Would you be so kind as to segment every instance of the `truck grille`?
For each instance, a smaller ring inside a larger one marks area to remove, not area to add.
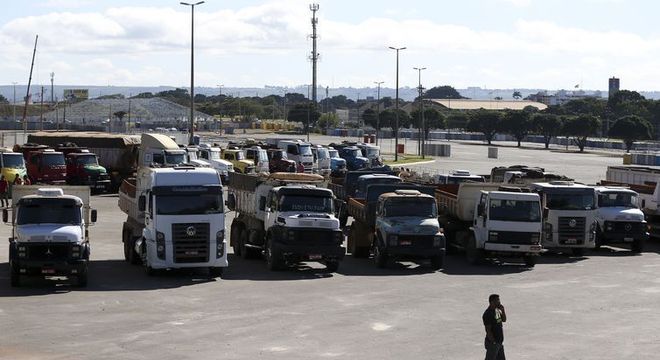
[[[207,223],[190,223],[188,224],[172,224],[173,259],[175,263],[188,263],[209,262],[210,234],[210,225]]]
[[[645,224],[638,222],[611,221],[605,221],[605,227],[606,231],[609,231],[617,233],[626,233],[635,234],[645,232]]]
[[[575,245],[584,244],[585,238],[585,231],[586,219],[583,217],[558,217],[558,238],[559,244]]]
[[[296,231],[288,230],[287,241],[289,243],[297,243],[306,245],[311,246],[326,246],[335,244],[335,232],[331,231],[305,230],[294,230]]]
[[[434,236],[432,235],[398,235],[398,242],[400,246],[409,242],[411,243],[405,246],[409,248],[416,248],[423,249],[432,248],[433,244]]]
[[[31,260],[42,261],[57,260],[61,260],[69,258],[70,250],[70,244],[66,243],[46,243],[42,244],[22,244],[19,246],[25,246],[27,251],[27,258]]]
[[[525,232],[505,231],[490,231],[488,242],[492,243],[505,244],[528,245],[535,245],[539,243],[540,239],[540,234],[538,233]]]

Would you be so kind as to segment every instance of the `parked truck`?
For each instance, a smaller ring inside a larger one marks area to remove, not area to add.
[[[87,149],[83,148],[68,146],[55,148],[60,151],[65,155],[66,171],[67,176],[66,181],[68,185],[89,185],[92,192],[105,192],[110,190],[111,184],[110,177],[104,167],[100,166],[96,154],[92,153]]]
[[[582,256],[585,249],[591,249],[595,248],[597,204],[596,193],[594,187],[567,181],[555,181],[547,183],[535,183],[528,186],[532,191],[539,194],[543,208],[543,231],[542,244],[544,248],[561,251],[571,250],[575,256]]]
[[[598,197],[597,226],[596,232],[595,247],[599,249],[602,245],[615,244],[623,244],[630,245],[632,251],[636,253],[642,252],[649,235],[647,231],[647,225],[644,214],[639,208],[639,197],[637,192],[625,187],[603,186],[597,186],[596,191]]]
[[[221,149],[218,147],[212,146],[208,144],[201,144],[198,149],[199,158],[206,161],[219,173],[224,184],[228,182],[229,173],[234,171],[233,164],[227,160],[223,160],[221,154]]]
[[[313,145],[311,147],[314,158],[313,172],[320,174],[324,176],[330,175],[331,171],[331,160],[329,152],[327,148],[320,145]]]
[[[313,155],[310,144],[299,140],[279,140],[277,143],[277,147],[287,152],[288,159],[295,161],[302,169],[306,173],[312,173],[313,169],[314,160]]]
[[[438,222],[436,201],[432,195],[434,188],[400,183],[398,184],[373,184],[368,186],[364,199],[351,198],[348,203],[348,212],[353,218],[348,237],[348,248],[354,257],[368,257],[370,252],[373,252],[376,265],[381,268],[386,267],[390,261],[409,259],[429,259],[434,269],[440,269],[443,265],[445,252],[445,239]]]
[[[268,156],[266,150],[260,147],[255,145],[245,149],[246,159],[254,161],[255,167],[255,171],[259,173],[269,173],[269,161]]]
[[[225,242],[225,221],[223,201],[222,184],[218,174],[214,169],[188,166],[176,166],[159,168],[141,167],[135,179],[126,179],[122,185],[119,194],[119,207],[128,216],[122,227],[122,239],[125,259],[132,264],[142,263],[147,275],[153,275],[160,269],[208,268],[211,276],[220,276],[228,265]]]
[[[268,149],[267,154],[269,162],[269,172],[273,173],[278,172],[289,172],[293,173],[297,172],[296,162],[288,159],[286,151],[279,149]]]
[[[336,271],[345,253],[343,245],[344,237],[337,220],[333,214],[333,194],[327,189],[318,187],[324,180],[322,176],[312,174],[288,173],[275,173],[268,175],[254,175],[232,174],[228,194],[228,207],[237,213],[231,225],[230,242],[235,254],[246,258],[263,253],[270,270],[281,270],[287,265],[305,261],[317,261],[323,263],[329,271]]]
[[[541,241],[542,223],[541,202],[538,194],[521,192],[520,188],[503,188],[499,183],[475,183],[465,182],[458,184],[439,185],[435,192],[438,205],[439,219],[447,237],[449,248],[464,249],[467,261],[471,264],[477,264],[488,258],[521,258],[527,266],[534,266],[542,248]]]
[[[15,152],[9,149],[0,148],[0,161],[1,175],[5,177],[6,180],[8,180],[10,184],[14,180],[17,175],[22,178],[27,174],[27,170],[23,156],[21,153]]]
[[[40,149],[42,150],[26,151],[27,173],[32,183],[53,184],[65,184],[67,179],[66,166],[64,155],[62,152],[58,152],[53,149]]]
[[[78,286],[86,287],[88,277],[88,265],[90,253],[89,234],[88,226],[96,221],[97,213],[90,208],[90,191],[88,187],[82,186],[42,187],[33,185],[29,186],[14,186],[11,221],[9,217],[9,209],[3,209],[3,222],[12,224],[12,234],[9,240],[9,262],[11,287],[21,286],[21,277],[56,277],[65,276],[71,279],[77,279]]]

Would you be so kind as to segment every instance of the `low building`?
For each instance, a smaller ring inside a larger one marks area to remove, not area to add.
[[[493,110],[522,110],[526,107],[530,106],[540,110],[545,110],[548,106],[540,102],[525,100],[484,100],[462,99],[429,99],[427,100],[439,105],[446,109],[453,110],[476,110],[480,109]]]

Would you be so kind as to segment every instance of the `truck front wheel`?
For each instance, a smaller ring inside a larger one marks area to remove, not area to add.
[[[527,267],[534,267],[536,264],[537,260],[537,256],[524,256],[523,259],[524,262]]]
[[[473,234],[468,238],[465,251],[467,260],[469,264],[473,265],[477,265],[482,263],[485,259],[485,255],[483,249],[479,249],[476,244],[476,240]]]
[[[267,263],[268,269],[272,271],[276,271],[284,269],[284,262],[281,255],[273,246],[270,236],[267,240],[267,243],[265,247],[265,255]]]
[[[213,278],[221,278],[224,272],[224,268],[222,267],[210,267],[209,270],[209,276]]]
[[[645,240],[643,239],[635,239],[631,246],[631,251],[635,253],[640,253],[644,251]]]
[[[388,263],[388,256],[384,250],[385,249],[381,249],[380,245],[376,244],[374,247],[374,260],[378,268],[386,268]]]
[[[83,288],[87,287],[88,283],[88,272],[86,267],[77,277],[77,286]]]
[[[327,272],[336,272],[338,269],[339,265],[339,261],[337,260],[329,260],[325,262]]]
[[[17,268],[11,264],[10,265],[10,283],[11,287],[20,287],[20,274]]]
[[[439,270],[443,268],[444,260],[444,255],[439,255],[432,258],[431,259],[431,266],[433,270]]]

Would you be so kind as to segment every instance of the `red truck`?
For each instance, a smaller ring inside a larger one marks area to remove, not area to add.
[[[66,181],[66,165],[63,153],[42,145],[26,144],[22,146],[15,146],[14,151],[22,152],[26,161],[27,173],[30,180],[33,184],[39,183],[54,184],[64,184]]]

